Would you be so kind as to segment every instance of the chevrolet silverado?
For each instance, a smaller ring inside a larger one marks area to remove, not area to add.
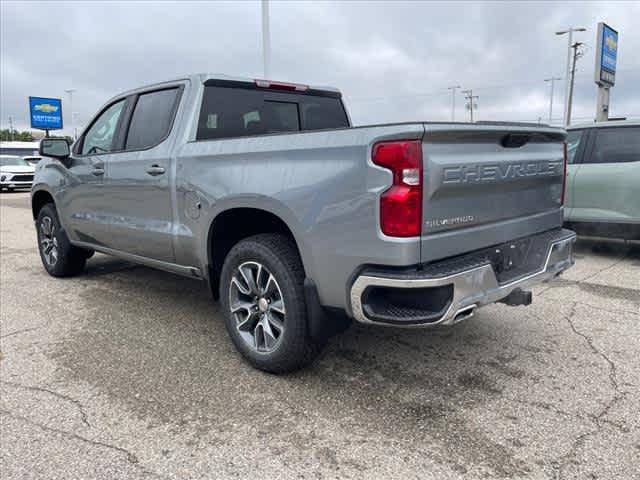
[[[229,336],[242,355],[255,367],[277,373],[299,369],[313,360],[329,338],[349,321],[388,326],[424,327],[450,325],[472,316],[476,309],[493,301],[520,306],[531,302],[530,286],[556,276],[573,264],[574,233],[562,228],[566,161],[565,130],[545,126],[513,123],[456,123],[416,122],[352,127],[339,91],[324,87],[200,74],[129,91],[112,98],[100,110],[72,147],[60,139],[43,139],[32,192],[32,206],[41,258],[46,271],[53,276],[79,275],[94,251],[208,282],[214,297],[220,299]]]

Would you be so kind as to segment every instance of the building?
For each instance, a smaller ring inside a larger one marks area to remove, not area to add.
[[[11,141],[0,141],[0,154],[9,155],[25,156],[29,156],[38,155],[39,142],[35,141],[33,142]]]

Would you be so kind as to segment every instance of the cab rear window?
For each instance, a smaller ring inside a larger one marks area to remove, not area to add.
[[[197,133],[197,140],[241,137],[276,133],[349,127],[347,116],[339,96],[327,96],[296,93],[285,93],[253,88],[244,88],[217,86],[205,86]]]

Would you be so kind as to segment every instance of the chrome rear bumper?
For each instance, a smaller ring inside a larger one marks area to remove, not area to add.
[[[471,316],[476,308],[501,300],[518,288],[524,289],[553,278],[574,264],[572,246],[576,238],[575,234],[567,230],[560,229],[550,232],[545,232],[542,241],[547,249],[537,254],[541,260],[533,269],[514,278],[500,281],[492,263],[480,258],[474,266],[468,259],[458,263],[457,267],[437,268],[426,273],[416,272],[412,274],[388,272],[365,272],[358,276],[351,287],[350,294],[352,313],[356,320],[363,323],[385,325],[421,327],[440,325],[452,325]],[[386,287],[392,289],[436,288],[437,287],[452,286],[452,296],[443,309],[443,313],[436,318],[431,317],[421,322],[418,317],[406,322],[401,318],[391,321],[372,318],[372,314],[367,314],[363,299],[368,289],[374,287]]]

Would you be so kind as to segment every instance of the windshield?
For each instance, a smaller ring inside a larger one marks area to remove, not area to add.
[[[31,166],[26,161],[19,157],[5,156],[0,156],[0,166]]]

